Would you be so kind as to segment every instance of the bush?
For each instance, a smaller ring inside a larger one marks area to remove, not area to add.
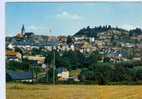
[[[110,81],[112,80],[112,74],[113,68],[112,64],[108,63],[98,63],[100,64],[96,64],[94,72],[95,74],[95,79],[98,83],[99,84],[106,84]]]
[[[25,71],[29,71],[30,67],[30,64],[26,62],[22,62],[12,61],[8,61],[10,62],[6,63],[6,68],[12,70],[16,71],[17,70]]]
[[[136,75],[135,73],[136,77],[137,82],[138,80],[142,80],[142,66],[138,66],[134,68],[136,72],[135,71]]]

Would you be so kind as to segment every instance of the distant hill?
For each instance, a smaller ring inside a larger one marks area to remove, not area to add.
[[[129,31],[129,36],[133,36],[142,35],[142,30],[139,28],[134,29]]]
[[[103,32],[112,31],[116,31],[114,30],[121,32],[128,32],[129,36],[140,35],[142,35],[142,30],[138,28],[134,29],[129,31],[121,28],[115,27],[110,26],[112,25],[108,25],[104,26],[95,26],[94,28],[90,28],[89,26],[85,28],[83,28],[73,35],[76,36],[80,36],[93,37],[97,37],[98,34]]]

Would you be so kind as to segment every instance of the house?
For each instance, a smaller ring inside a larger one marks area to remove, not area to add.
[[[142,39],[142,35],[137,35],[139,36],[134,37],[136,36],[131,37],[131,39],[141,41]]]
[[[11,43],[9,44],[8,44],[7,48],[12,49],[13,50],[15,46]]]
[[[134,57],[133,60],[136,61],[141,61],[142,59],[139,57]]]
[[[46,45],[47,46],[43,45],[47,50],[52,51],[54,49],[56,49],[59,45],[61,43],[57,40],[51,40],[53,41],[48,41],[46,44]]]
[[[10,51],[6,51],[6,57],[8,60],[12,60],[19,61],[22,57],[21,53],[13,51],[14,50],[8,50]]]
[[[83,40],[87,37],[83,36],[78,36],[74,37],[75,41]]]
[[[55,36],[48,36],[48,41],[56,41],[57,39],[57,37]]]
[[[23,39],[24,36],[22,35],[24,34],[18,33],[17,32],[16,38],[19,39]]]
[[[37,61],[38,64],[43,64],[45,60],[45,57],[38,55],[34,56],[23,56],[23,58],[27,58],[28,60]]]
[[[58,68],[57,69],[58,74],[57,72],[58,81],[59,80],[68,80],[69,78],[69,72],[66,68],[62,67]]]
[[[91,42],[95,42],[95,38],[93,37],[89,37],[89,41]]]
[[[27,32],[23,35],[25,36],[23,37],[30,38],[35,34],[32,32]]]
[[[82,46],[81,47],[82,50],[83,48],[83,52],[90,52],[92,49],[92,45],[87,42],[84,42]]]
[[[21,72],[9,70],[7,70],[6,73],[6,81],[17,80],[25,81],[32,82],[33,74],[32,72]]]
[[[103,41],[99,40],[95,40],[95,43],[98,48],[103,48],[105,44]]]
[[[58,36],[57,38],[60,42],[61,43],[65,43],[67,41],[67,37],[63,36]]]

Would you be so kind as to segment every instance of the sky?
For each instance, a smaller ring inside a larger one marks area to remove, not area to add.
[[[138,2],[132,2],[134,3],[126,2],[116,2],[118,3],[110,2],[101,2],[81,3],[25,3],[7,2],[6,5],[5,15],[6,21],[6,35],[11,36],[13,36],[20,32],[23,24],[24,24],[26,33],[27,32],[33,32],[38,35],[57,35],[55,36],[62,35],[72,35],[79,31],[80,29],[88,26],[92,27],[102,25],[108,25],[117,26],[128,30],[136,28],[136,27],[141,28],[142,26],[142,3]]]

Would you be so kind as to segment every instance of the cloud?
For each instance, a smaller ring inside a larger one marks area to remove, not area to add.
[[[81,16],[77,14],[71,13],[64,11],[62,12],[58,14],[57,13],[57,18],[64,19],[79,20],[83,19],[82,18]]]
[[[35,32],[40,31],[47,31],[49,29],[47,27],[43,26],[31,25],[30,25],[26,27],[26,30],[29,31],[34,31],[32,32],[37,31]]]
[[[37,30],[41,27],[39,27],[32,25],[28,27],[30,28],[28,29],[33,30]]]

